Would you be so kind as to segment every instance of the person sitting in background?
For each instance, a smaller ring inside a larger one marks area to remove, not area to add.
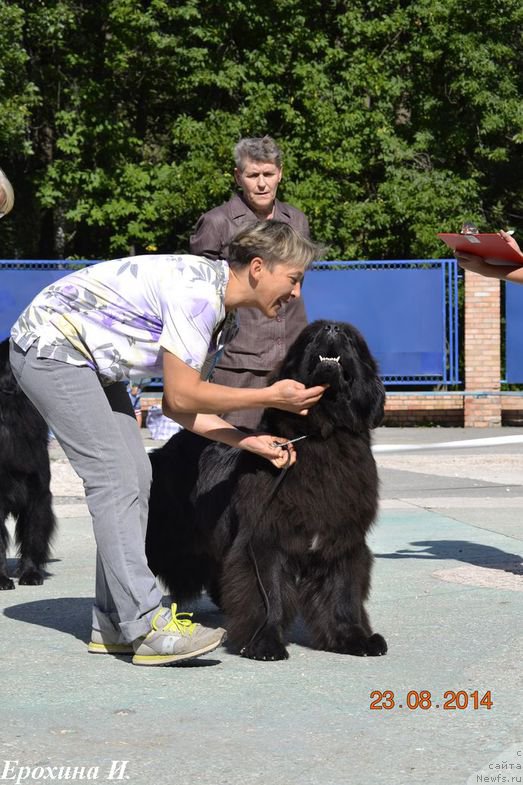
[[[230,242],[240,229],[257,221],[276,220],[289,224],[304,237],[309,238],[309,226],[306,216],[299,210],[275,198],[282,175],[282,152],[271,137],[242,138],[234,147],[234,177],[240,192],[224,203],[203,214],[198,220],[190,240],[190,253],[212,259],[228,259]],[[254,308],[241,308],[239,314],[240,328],[235,338],[228,343],[216,364],[212,378],[215,383],[240,388],[260,388],[265,386],[269,375],[283,359],[289,347],[307,323],[304,305],[301,298],[297,298],[284,305],[275,319],[270,319]],[[229,412],[224,419],[238,427],[255,428],[262,410],[254,410]]]
[[[134,381],[128,383],[127,388],[128,392],[136,419],[140,428],[141,428],[143,423],[143,419],[141,407],[141,396],[142,390],[140,384]]]
[[[161,406],[153,405],[148,409],[145,424],[149,432],[151,439],[156,440],[166,441],[182,429],[180,425],[170,418],[163,415]]]
[[[14,192],[11,183],[1,168],[0,171],[0,219],[6,215],[12,210],[14,203]]]

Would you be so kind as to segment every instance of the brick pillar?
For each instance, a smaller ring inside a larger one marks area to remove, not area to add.
[[[484,427],[501,425],[500,373],[500,281],[465,271],[465,380],[464,403],[464,423],[466,427]]]

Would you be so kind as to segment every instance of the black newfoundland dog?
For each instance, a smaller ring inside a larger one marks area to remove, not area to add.
[[[364,604],[369,592],[372,557],[365,539],[377,513],[378,481],[369,430],[382,421],[385,395],[374,360],[361,334],[352,325],[318,320],[305,328],[289,351],[276,377],[299,380],[307,385],[330,384],[320,402],[304,417],[269,408],[264,413],[258,430],[291,439],[306,437],[296,442],[297,464],[281,473],[267,461],[249,453],[206,441],[188,432],[181,432],[152,454],[153,476],[147,544],[149,564],[178,602],[194,598],[205,588],[226,614],[229,641],[246,657],[261,660],[287,659],[284,634],[299,611],[309,628],[315,648],[361,656],[385,655],[387,646],[383,636],[372,632]]]
[[[9,361],[9,341],[5,340],[0,343],[0,590],[14,589],[14,583],[8,574],[6,554],[9,541],[6,519],[10,513],[16,520],[15,536],[20,560],[17,573],[19,584],[36,585],[43,583],[43,569],[49,558],[50,545],[55,526],[55,520],[51,505],[50,478],[50,467],[48,451],[48,428],[43,419],[19,387],[12,373]]]

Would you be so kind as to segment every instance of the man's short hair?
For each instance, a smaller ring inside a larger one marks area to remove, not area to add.
[[[322,247],[302,235],[290,225],[280,221],[268,220],[252,224],[238,232],[230,243],[228,259],[230,265],[239,267],[247,265],[256,257],[262,258],[270,270],[275,264],[285,263],[296,265],[304,270],[308,269],[314,260],[321,258]]]
[[[234,158],[236,167],[242,172],[245,160],[250,159],[259,162],[271,162],[280,170],[282,166],[282,151],[270,136],[266,135],[262,137],[243,138],[234,146]]]

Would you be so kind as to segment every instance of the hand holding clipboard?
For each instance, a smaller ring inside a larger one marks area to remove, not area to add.
[[[503,266],[523,266],[523,253],[512,236],[505,232],[498,233],[438,233],[438,237],[450,247],[458,258],[472,256],[479,257],[484,261],[492,265]]]

